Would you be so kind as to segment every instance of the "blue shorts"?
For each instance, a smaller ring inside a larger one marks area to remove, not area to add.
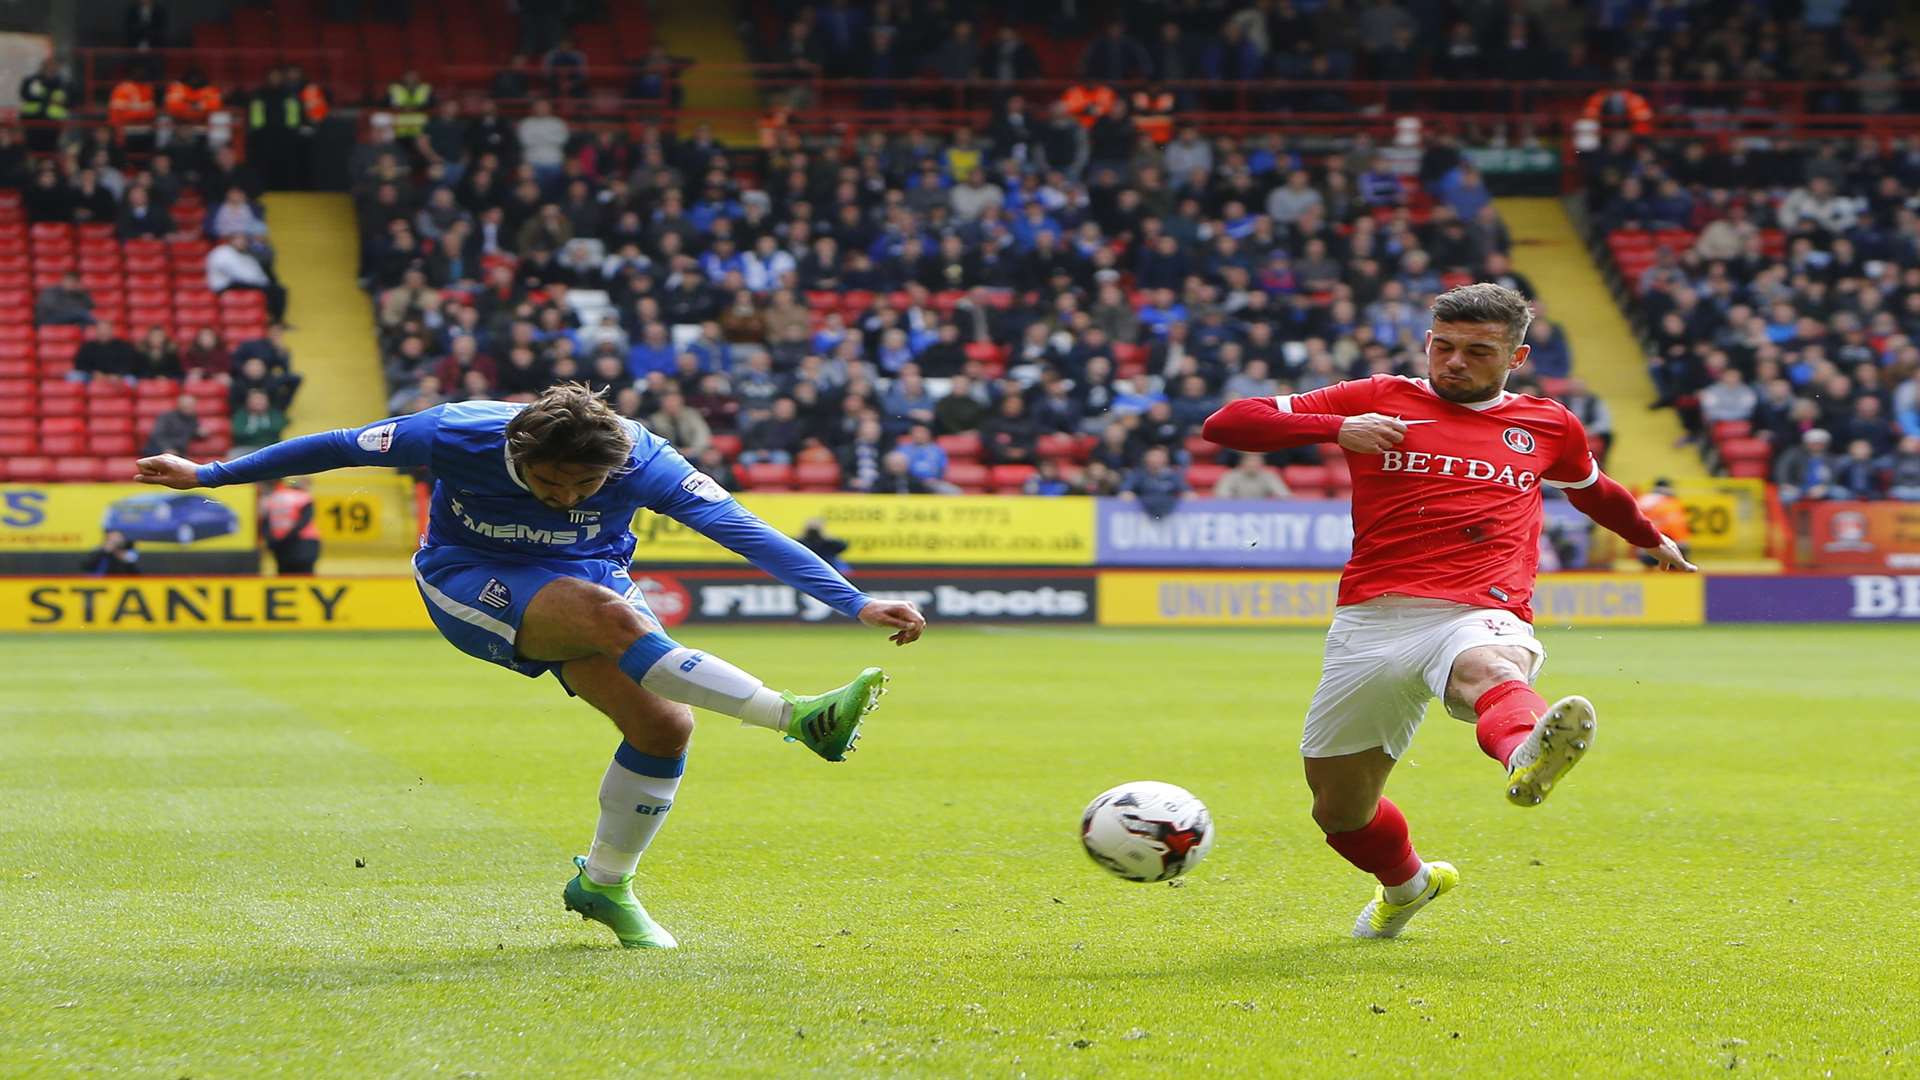
[[[557,676],[562,663],[523,659],[516,654],[515,642],[524,613],[535,594],[551,580],[573,578],[598,584],[622,596],[639,615],[655,626],[661,625],[623,565],[605,560],[550,560],[522,562],[500,560],[484,552],[448,545],[421,549],[413,560],[416,580],[433,623],[450,643],[469,655],[535,678],[551,671]]]

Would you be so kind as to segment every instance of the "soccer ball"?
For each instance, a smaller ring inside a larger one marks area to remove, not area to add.
[[[1120,877],[1133,881],[1156,882],[1174,878],[1197,865],[1214,845],[1214,828],[1209,810],[1198,798],[1179,786],[1160,782],[1142,781],[1123,784],[1102,793],[1088,805],[1082,817],[1081,838],[1086,852],[1094,861]]]

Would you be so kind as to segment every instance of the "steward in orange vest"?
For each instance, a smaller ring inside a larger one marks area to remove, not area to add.
[[[1646,98],[1634,91],[1622,88],[1598,90],[1586,100],[1582,112],[1583,117],[1600,123],[1603,128],[1619,128],[1622,120],[1634,135],[1651,134],[1654,111]]]
[[[267,547],[273,553],[279,575],[311,575],[320,553],[320,536],[315,519],[313,498],[306,490],[306,481],[301,477],[278,484],[264,501]]]
[[[1137,91],[1132,98],[1136,130],[1149,136],[1156,145],[1163,145],[1171,140],[1174,130],[1172,114],[1175,107],[1175,99],[1172,93],[1159,88]]]
[[[223,107],[223,98],[219,89],[208,84],[204,74],[197,69],[190,69],[184,78],[169,85],[165,98],[165,108],[168,115],[178,122],[186,124],[204,124],[209,116]]]
[[[158,116],[154,90],[151,84],[130,75],[115,85],[110,96],[108,114],[109,124],[123,136],[128,127],[150,127]]]
[[[1068,111],[1084,127],[1090,128],[1108,109],[1116,98],[1112,89],[1103,85],[1090,87],[1076,84],[1070,87],[1063,96],[1062,101]]]

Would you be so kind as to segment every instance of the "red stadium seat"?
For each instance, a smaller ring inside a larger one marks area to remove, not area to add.
[[[739,435],[729,434],[714,434],[711,439],[710,445],[726,459],[730,461],[737,458],[742,449],[742,440]]]
[[[26,437],[31,438],[37,434],[37,420],[30,417],[20,417],[0,416],[0,436],[9,437]]]
[[[140,447],[140,439],[133,427],[133,420],[127,419],[125,430],[118,431],[94,432],[90,434],[90,452],[99,455],[135,455]]]
[[[1008,494],[1021,492],[1028,478],[1036,474],[1035,466],[1024,464],[1005,464],[992,467],[990,473],[991,484],[995,491]]]
[[[78,417],[84,413],[84,401],[79,397],[43,397],[38,405],[41,417]]]
[[[830,492],[839,490],[841,481],[841,471],[839,465],[833,462],[809,462],[796,466],[794,474],[796,484],[801,491],[816,492]]]
[[[1139,345],[1124,343],[1114,343],[1112,347],[1112,357],[1114,364],[1114,374],[1118,377],[1130,377],[1143,373],[1147,365],[1147,350]]]
[[[0,434],[0,458],[12,458],[30,455],[37,450],[37,440],[34,436],[19,434]]]
[[[90,453],[88,439],[84,434],[62,434],[58,435],[42,435],[40,451],[63,460],[74,456],[85,455]]]
[[[1079,442],[1074,435],[1063,433],[1050,433],[1039,437],[1036,443],[1036,453],[1041,458],[1061,461],[1074,460]]]
[[[39,412],[39,403],[37,398],[19,397],[0,397],[0,418],[12,419],[36,417]]]
[[[44,437],[54,436],[81,435],[85,433],[88,427],[88,421],[83,415],[65,415],[43,416],[39,423],[39,434]]]
[[[1768,463],[1761,460],[1742,460],[1729,463],[1728,472],[1730,476],[1738,478],[1751,478],[1766,479],[1769,473]]]
[[[1211,496],[1214,487],[1225,473],[1229,471],[1229,466],[1212,463],[1191,464],[1187,469],[1185,475],[1189,489],[1194,495]]]
[[[1729,421],[1719,421],[1712,424],[1711,431],[1713,441],[1717,444],[1722,444],[1730,440],[1749,437],[1752,433],[1752,425],[1750,421],[1736,420]]]
[[[1317,498],[1323,495],[1330,482],[1329,470],[1325,466],[1313,465],[1290,465],[1282,468],[1282,476],[1288,487],[1296,496],[1306,498]]]
[[[1757,461],[1764,465],[1770,459],[1772,452],[1771,444],[1765,439],[1754,437],[1730,438],[1719,445],[1721,458],[1731,466],[1736,463],[1746,461]]]
[[[100,478],[107,482],[130,482],[137,474],[137,458],[129,454],[122,456],[112,456],[101,459],[101,469]]]
[[[936,442],[946,453],[950,461],[977,461],[982,453],[982,441],[977,431],[938,436]]]
[[[137,396],[144,399],[161,398],[167,399],[169,403],[177,399],[181,391],[181,383],[177,380],[170,378],[141,379],[136,385]]]
[[[793,485],[793,471],[790,465],[774,463],[757,463],[742,467],[739,471],[742,482],[751,490],[785,490]]]
[[[4,467],[7,479],[16,482],[45,482],[53,478],[54,464],[51,459],[44,457],[14,457],[12,458],[0,458],[0,467]]]
[[[967,494],[984,494],[990,486],[990,474],[985,466],[969,461],[950,462],[945,478]]]
[[[989,342],[974,341],[966,344],[963,351],[967,359],[977,361],[990,368],[1004,368],[1009,351],[1007,347]]]
[[[1194,463],[1217,463],[1223,451],[1222,447],[1201,435],[1195,434],[1187,437],[1183,445],[1186,452]]]
[[[54,469],[54,480],[64,482],[91,482],[100,479],[97,459],[90,456],[76,456],[56,458]]]

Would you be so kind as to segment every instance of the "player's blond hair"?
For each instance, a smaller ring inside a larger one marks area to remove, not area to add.
[[[633,439],[625,422],[606,402],[600,394],[577,382],[552,386],[508,421],[505,431],[508,453],[517,467],[537,463],[620,469],[626,465],[633,448]]]
[[[1526,298],[1519,292],[1491,282],[1481,282],[1456,287],[1439,295],[1430,308],[1434,322],[1500,324],[1506,327],[1509,347],[1517,348],[1524,339],[1533,318],[1533,312]]]

